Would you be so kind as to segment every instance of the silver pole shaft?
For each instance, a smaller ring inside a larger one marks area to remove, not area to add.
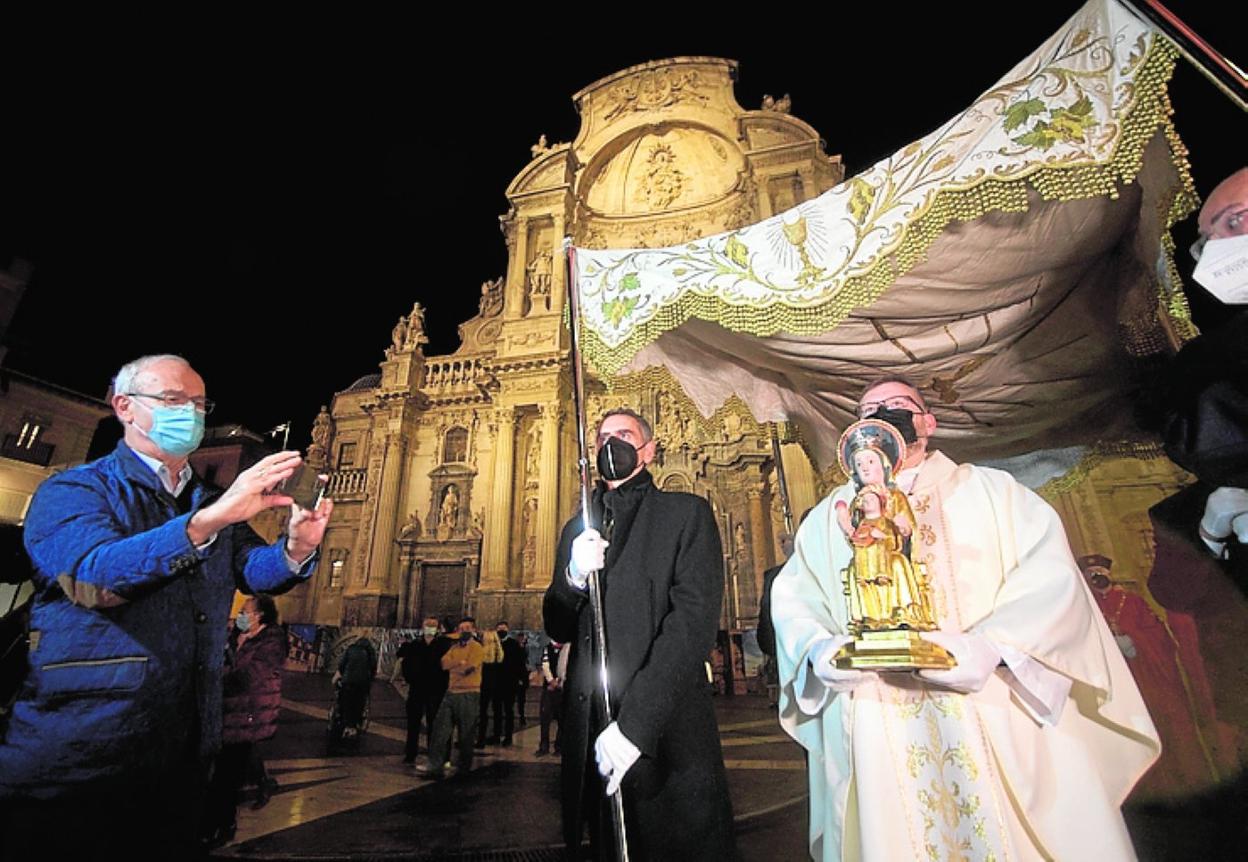
[[[569,238],[564,238],[571,330],[571,346],[574,405],[576,416],[582,518],[583,528],[588,529],[592,527],[590,503],[590,481],[584,397],[584,372],[581,354],[579,295],[576,282],[575,250]],[[604,611],[598,571],[589,575],[589,592],[601,690],[605,715],[604,727],[613,720],[608,669]],[[612,818],[616,842],[617,858],[622,862],[628,862],[629,857],[624,815],[623,792],[621,787],[610,799]]]
[[[774,421],[769,424],[771,445],[781,499],[783,519],[786,531],[791,538],[794,534],[794,527],[792,510],[785,469],[783,464],[781,446],[778,437],[777,425]]]

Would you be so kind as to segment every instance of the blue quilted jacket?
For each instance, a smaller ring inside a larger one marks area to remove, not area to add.
[[[40,486],[29,509],[24,534],[39,591],[32,611],[29,671],[0,742],[0,799],[21,796],[51,798],[90,786],[145,787],[164,772],[197,754],[208,757],[220,746],[223,657],[233,591],[278,593],[310,577],[312,565],[293,575],[283,552],[284,539],[268,547],[246,524],[225,529],[201,552],[189,542],[185,527],[194,511],[212,500],[217,491],[194,477],[182,494],[184,515],[153,471],[123,443],[109,456],[49,478]]]

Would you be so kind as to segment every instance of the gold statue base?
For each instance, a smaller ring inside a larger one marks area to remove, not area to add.
[[[941,670],[956,667],[956,662],[952,655],[937,645],[921,638],[918,632],[911,629],[892,629],[876,631],[864,631],[852,642],[846,645],[838,654],[835,660],[837,668],[889,672],[897,672],[927,669]]]

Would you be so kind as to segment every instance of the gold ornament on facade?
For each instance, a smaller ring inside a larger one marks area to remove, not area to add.
[[[646,158],[641,180],[635,193],[638,200],[643,201],[653,210],[658,211],[666,210],[681,197],[686,188],[687,180],[684,174],[677,166],[676,154],[670,145],[663,143],[656,143],[651,148]]]
[[[708,101],[707,97],[697,91],[701,78],[696,70],[676,68],[645,71],[631,77],[609,89],[604,96],[604,101],[611,106],[604,115],[605,120],[610,121],[628,113],[659,110],[687,101],[703,104]]]

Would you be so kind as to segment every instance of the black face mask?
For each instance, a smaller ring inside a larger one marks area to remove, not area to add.
[[[596,462],[598,471],[602,478],[609,481],[615,481],[623,479],[631,475],[638,465],[638,454],[636,449],[630,444],[616,437],[609,437],[598,450]]]
[[[917,431],[914,425],[914,413],[908,410],[883,407],[867,418],[880,420],[896,428],[906,443],[911,444],[916,443],[918,439]]]

